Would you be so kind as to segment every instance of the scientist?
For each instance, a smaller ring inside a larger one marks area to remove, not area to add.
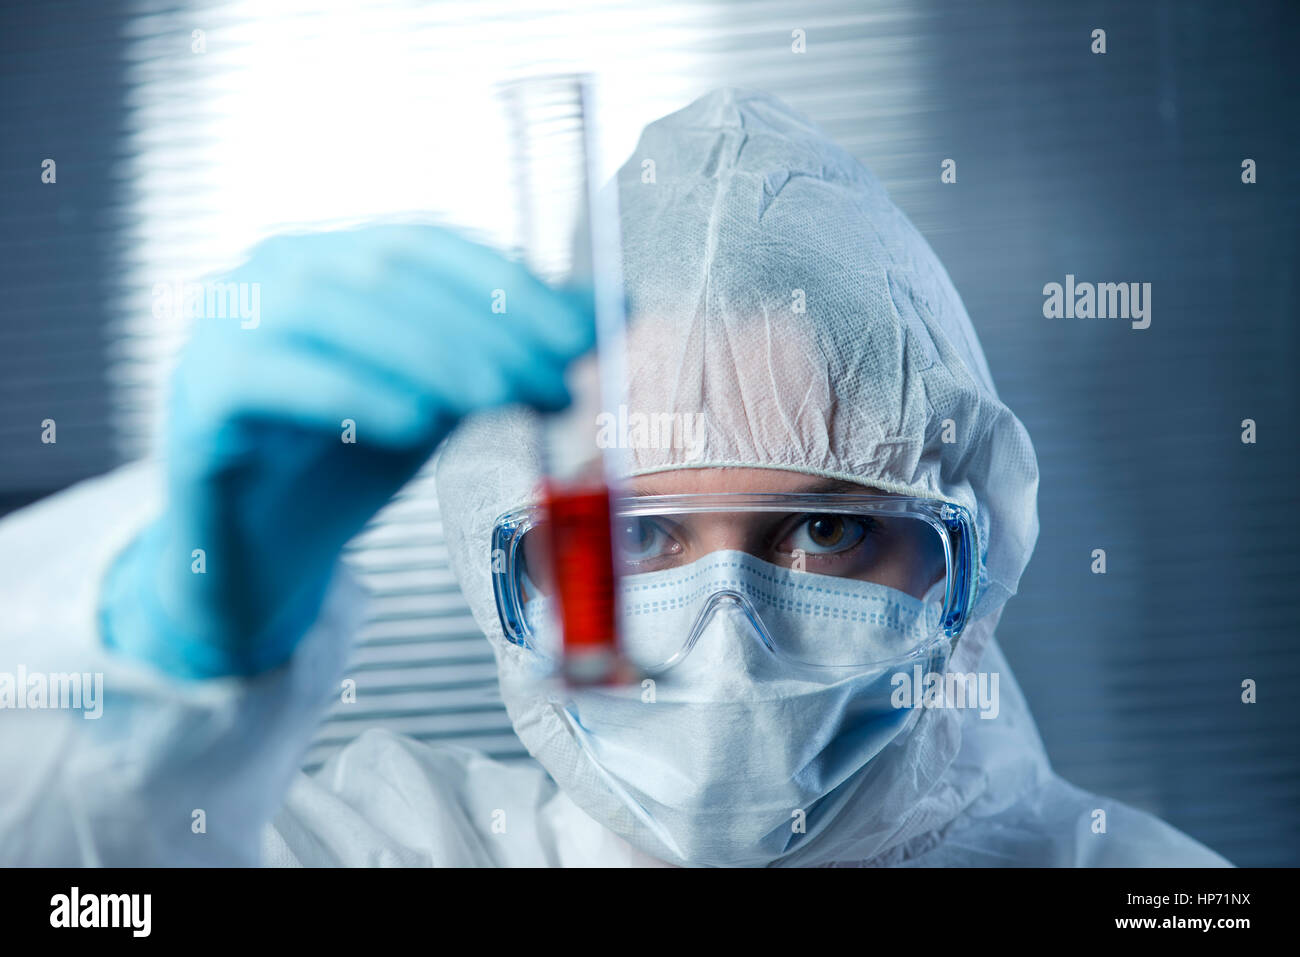
[[[629,651],[659,685],[560,696],[532,679],[547,656],[553,574],[538,540],[536,413],[566,405],[565,368],[594,342],[587,297],[551,288],[495,253],[435,227],[389,226],[270,239],[228,281],[260,284],[260,326],[202,321],[175,373],[162,466],[134,465],[69,490],[0,522],[3,604],[0,670],[104,674],[103,717],[43,709],[0,712],[0,862],[5,864],[600,865],[1222,865],[1222,858],[1152,816],[1075,788],[1056,776],[993,632],[1036,543],[1037,463],[1025,428],[998,398],[971,322],[937,258],[867,170],[799,115],[765,95],[720,90],[649,126],[618,179],[628,300],[636,317],[628,355],[630,408],[702,422],[703,443],[646,442],[629,450],[630,503],[618,513]],[[506,767],[482,755],[370,730],[309,777],[297,767],[341,675],[364,603],[337,561],[341,549],[449,436],[438,458],[437,487],[447,539],[464,594],[494,650],[510,719],[539,766]],[[891,708],[894,676],[915,666],[1000,677],[997,716],[957,707]],[[508,291],[505,315],[488,309],[494,288]],[[645,158],[656,162],[655,183],[639,176]],[[340,441],[344,419],[354,423],[356,442]]]

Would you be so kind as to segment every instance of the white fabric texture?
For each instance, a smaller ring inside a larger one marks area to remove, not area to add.
[[[341,865],[480,866],[657,865],[585,815],[535,766],[511,768],[460,747],[435,748],[380,730],[365,732],[312,777],[298,770],[330,697],[337,693],[351,639],[364,613],[364,594],[344,572],[337,573],[318,620],[286,666],[256,678],[182,683],[103,646],[98,617],[101,584],[112,562],[162,506],[163,488],[157,467],[143,462],[86,482],[0,520],[0,676],[94,672],[103,674],[102,714],[89,720],[75,709],[0,709],[0,866],[158,866]]]
[[[679,654],[697,619],[708,615],[720,593],[742,597],[779,647],[779,654],[796,663],[833,666],[875,664],[908,655],[939,633],[943,595],[927,602],[881,584],[785,568],[748,554],[724,549],[715,551],[687,565],[622,577],[620,582],[622,623],[621,651],[641,669],[657,669]],[[528,643],[548,656],[556,655],[561,640],[552,598],[544,596],[525,602],[522,615],[534,632]]]
[[[1215,864],[1223,859],[1150,816],[1074,789],[1054,776],[1022,697],[993,638],[1002,607],[1013,593],[1037,539],[1037,463],[1026,430],[998,398],[970,319],[936,256],[866,169],[803,118],[766,95],[722,89],[649,126],[616,179],[624,233],[624,275],[633,319],[628,342],[629,415],[702,415],[706,437],[702,456],[667,442],[629,450],[630,475],[697,467],[762,467],[847,479],[887,491],[951,500],[973,511],[979,531],[982,585],[976,612],[953,652],[950,671],[999,671],[1002,700],[998,719],[982,721],[974,710],[926,709],[910,734],[853,781],[834,824],[774,863]],[[436,482],[453,562],[474,614],[495,648],[507,707],[519,736],[570,798],[596,820],[650,855],[660,850],[654,836],[611,790],[553,706],[519,679],[530,670],[529,653],[505,640],[493,602],[489,536],[497,515],[535,501],[540,465],[534,416],[512,409],[475,418],[451,436],[440,458]],[[1107,830],[1093,834],[1093,809],[1108,810]],[[958,441],[941,441],[947,419]]]
[[[701,629],[691,651],[656,682],[654,700],[647,701],[643,684],[591,689],[567,695],[563,707],[572,734],[584,744],[585,753],[604,773],[604,783],[634,812],[655,843],[638,845],[673,863],[715,866],[764,866],[835,823],[841,802],[852,798],[857,788],[844,785],[894,743],[920,712],[893,706],[895,676],[902,636],[895,630],[866,620],[829,624],[811,609],[770,623],[774,642],[794,636],[842,646],[838,657],[864,652],[879,664],[853,667],[809,667],[774,654],[756,630],[757,619],[742,598],[722,597],[702,608]],[[625,635],[674,623],[672,612],[627,621]],[[716,552],[716,559],[762,571],[763,562],[738,552]],[[932,637],[929,658],[909,657],[927,671],[941,651]],[[686,578],[693,565],[675,570]],[[855,581],[870,590],[883,587]]]
[[[1052,774],[1031,717],[992,635],[1001,606],[1013,592],[1034,543],[1036,467],[1025,431],[997,399],[968,317],[931,252],[867,172],[809,125],[769,98],[723,91],[651,125],[618,181],[627,233],[625,259],[632,303],[642,318],[632,352],[633,404],[650,411],[706,412],[708,447],[703,464],[776,467],[848,478],[883,488],[954,499],[975,511],[986,547],[987,597],[956,648],[955,670],[1001,673],[999,718],[982,721],[975,710],[926,711],[822,834],[780,864],[957,865],[1217,865],[1224,860],[1151,816],[1073,788]],[[287,666],[255,679],[181,683],[105,650],[96,616],[101,583],[111,561],[161,506],[162,487],[155,469],[144,464],[81,485],[0,521],[0,671],[103,672],[106,701],[98,721],[71,710],[0,711],[0,864],[269,864],[655,865],[635,822],[602,787],[560,720],[525,696],[506,696],[516,729],[561,787],[536,767],[510,768],[463,748],[434,748],[378,730],[365,733],[311,777],[295,771],[339,678],[362,607],[359,590],[340,574],[315,625]],[[441,457],[438,482],[445,528],[463,588],[507,678],[521,668],[520,650],[503,639],[492,599],[489,529],[498,514],[531,500],[537,464],[533,419],[515,411],[481,418],[458,430]],[[680,467],[683,449],[635,449],[637,471]],[[944,418],[956,422],[957,444],[938,440]],[[656,182],[641,183],[642,158],[656,162]],[[807,312],[792,312],[793,289],[804,289]],[[1096,808],[1108,814],[1105,834],[1091,830]]]
[[[289,665],[251,680],[179,682],[104,647],[98,617],[101,584],[113,559],[160,509],[163,493],[158,470],[142,463],[81,484],[0,521],[0,674],[102,674],[103,702],[100,718],[87,718],[77,709],[0,710],[0,865],[105,866],[251,865],[259,860],[262,827],[277,808],[318,723],[339,673],[361,609],[359,589],[345,576],[336,577],[316,625],[303,640]]]

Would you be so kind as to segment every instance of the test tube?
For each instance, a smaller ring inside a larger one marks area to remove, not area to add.
[[[597,426],[600,410],[614,408],[622,395],[624,334],[626,321],[616,191],[600,191],[599,149],[592,121],[594,86],[587,76],[566,74],[516,81],[503,88],[515,149],[516,189],[523,259],[536,274],[551,283],[585,283],[594,289],[597,330],[596,360],[576,363],[567,381],[574,402],[567,410],[546,417],[543,427],[543,506],[548,514],[558,620],[562,635],[561,676],[575,686],[633,681],[634,673],[619,650],[618,588],[612,536],[611,489],[621,473],[618,450],[598,447]]]

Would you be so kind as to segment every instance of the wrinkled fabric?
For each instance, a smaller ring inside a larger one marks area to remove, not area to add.
[[[620,581],[622,625],[620,650],[638,668],[654,671],[679,658],[690,635],[716,608],[720,598],[744,603],[746,612],[758,618],[777,654],[790,662],[816,666],[873,665],[904,657],[934,639],[940,630],[944,582],[937,583],[928,601],[873,582],[825,575],[776,565],[744,552],[720,549],[686,565],[622,577]],[[526,602],[522,613],[534,632],[528,643],[550,658],[558,653],[561,638],[553,598],[542,596]]]
[[[635,352],[633,402],[654,410],[671,401],[709,414],[707,464],[758,465],[849,477],[878,487],[953,498],[975,510],[982,532],[986,585],[982,610],[957,643],[954,669],[1001,674],[998,718],[982,721],[975,710],[925,711],[813,843],[780,862],[918,866],[1005,865],[1206,866],[1224,860],[1152,816],[1072,787],[1052,773],[1027,707],[992,634],[1002,604],[1014,590],[1035,536],[1033,453],[1021,427],[996,398],[968,319],[932,254],[864,170],[774,100],[723,91],[653,125],[620,176],[630,293],[642,319],[635,341],[660,343],[664,354]],[[621,803],[606,802],[598,777],[555,712],[533,710],[528,696],[505,698],[517,731],[547,767],[509,767],[463,748],[434,747],[380,730],[365,732],[312,776],[295,771],[339,678],[363,608],[359,591],[338,573],[315,625],[285,666],[255,678],[181,682],[106,647],[100,619],[103,580],[113,562],[159,512],[164,484],[155,467],[141,464],[80,485],[0,520],[0,671],[103,672],[103,716],[89,721],[72,709],[0,713],[0,864],[97,865],[273,864],[584,865],[653,865]],[[490,532],[495,516],[532,498],[536,472],[535,421],[516,412],[479,418],[452,438],[439,464],[443,522],[463,588],[507,678],[527,667],[521,649],[504,641],[492,602]],[[637,449],[636,469],[679,468],[681,449]],[[945,416],[955,421],[959,442],[946,446],[936,437]],[[655,158],[657,183],[640,183],[640,160]],[[787,309],[802,288],[808,311]]]
[[[751,575],[784,575],[785,581],[770,585],[773,600],[787,605],[777,618],[770,603],[748,601],[739,590],[705,603],[695,641],[667,671],[658,673],[650,701],[642,684],[590,689],[557,697],[563,718],[614,794],[640,818],[639,841],[657,857],[681,865],[743,866],[769,864],[833,826],[843,801],[857,791],[853,780],[900,735],[918,711],[894,706],[895,676],[917,666],[929,671],[946,652],[946,642],[934,638],[921,650],[897,623],[861,616],[829,627],[818,606],[791,598],[821,576],[783,570],[744,553],[721,551],[667,573],[672,581],[658,575],[668,607],[675,587],[690,589],[701,565],[727,568],[742,588]],[[663,629],[691,625],[670,607],[657,613],[629,616],[624,625],[624,647],[661,641]],[[810,666],[782,655],[758,629],[761,621],[798,657],[816,644],[842,646],[824,649],[834,658],[874,661],[871,666]],[[831,579],[836,588],[856,587],[870,596],[892,590],[872,583]],[[919,614],[921,601],[895,592]],[[510,698],[528,694],[527,688],[507,690]],[[536,756],[545,765],[554,756],[539,750]]]
[[[319,617],[285,666],[257,677],[183,681],[107,646],[100,624],[102,584],[120,553],[158,514],[165,478],[154,464],[141,462],[75,486],[0,520],[0,675],[103,674],[101,693],[83,709],[0,709],[0,866],[592,866],[661,866],[588,817],[535,765],[510,767],[462,747],[432,746],[379,729],[364,732],[311,776],[298,770],[329,702],[337,693],[352,639],[365,611],[364,594],[346,572],[338,569]]]
[[[1016,589],[1037,537],[1037,464],[1028,433],[997,395],[969,317],[937,258],[870,172],[799,115],[768,95],[722,90],[650,125],[615,180],[624,229],[624,275],[632,319],[627,352],[629,414],[704,416],[703,452],[668,443],[627,450],[628,476],[699,467],[760,467],[849,480],[889,492],[942,499],[964,505],[976,517],[981,561],[981,597],[947,667],[954,672],[999,671],[1001,714],[990,722],[969,709],[926,709],[908,734],[872,761],[871,773],[855,777],[831,824],[778,862],[793,865],[840,863],[1222,863],[1218,856],[1150,817],[1070,788],[1052,774],[1032,719],[993,638],[1001,610]],[[475,617],[494,646],[508,710],[518,735],[570,798],[593,818],[647,854],[656,851],[655,836],[618,796],[546,697],[528,689],[529,652],[505,640],[493,602],[489,540],[494,519],[508,510],[535,503],[540,467],[535,416],[510,409],[470,420],[444,446],[436,479],[453,563]],[[1127,826],[1093,834],[1091,811],[1106,806]],[[654,161],[654,182],[643,181],[644,160]]]
[[[97,717],[87,717],[87,708],[0,709],[0,866],[250,866],[260,859],[264,826],[280,805],[340,675],[362,608],[360,590],[345,572],[336,573],[320,615],[288,664],[254,678],[183,682],[105,646],[100,623],[102,583],[115,558],[157,514],[162,498],[163,476],[150,464],[139,464],[82,483],[0,520],[0,673],[103,676]]]

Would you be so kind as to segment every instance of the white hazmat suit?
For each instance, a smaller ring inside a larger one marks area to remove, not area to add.
[[[764,95],[720,90],[649,126],[616,180],[623,217],[626,288],[637,321],[628,355],[633,408],[704,417],[704,455],[673,446],[632,450],[632,473],[719,466],[790,470],[959,503],[975,514],[983,554],[981,598],[947,665],[951,671],[1000,674],[999,716],[985,721],[975,709],[926,709],[901,744],[882,753],[830,827],[776,863],[921,866],[1006,865],[1213,866],[1227,861],[1150,815],[1073,787],[1053,773],[1021,693],[993,636],[1003,605],[1014,593],[1037,536],[1037,466],[1028,435],[997,396],[970,320],[940,263],[870,173],[805,120]],[[97,591],[111,560],[157,511],[158,477],[143,464],[82,485],[0,522],[0,554],[7,559],[0,667],[105,673],[104,717],[65,711],[0,712],[0,864],[184,864],[631,865],[656,863],[654,841],[606,787],[558,716],[525,692],[504,692],[515,729],[543,767],[505,767],[465,749],[429,746],[382,731],[366,732],[310,777],[295,769],[340,673],[362,603],[341,571],[318,621],[288,666],[255,679],[178,683],[101,648]],[[533,416],[506,410],[467,421],[443,447],[436,477],[444,524],[461,586],[506,678],[522,670],[525,651],[505,640],[492,597],[490,533],[496,517],[532,500],[539,467]]]

